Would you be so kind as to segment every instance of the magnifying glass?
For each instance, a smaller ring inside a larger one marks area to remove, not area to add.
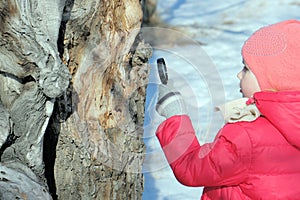
[[[162,83],[162,84],[166,85],[168,81],[168,76],[166,64],[164,58],[158,58],[157,61],[157,67],[160,79]]]

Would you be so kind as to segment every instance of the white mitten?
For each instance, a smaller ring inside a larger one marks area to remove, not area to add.
[[[158,99],[156,107],[156,110],[160,115],[165,117],[168,118],[175,115],[181,115],[186,114],[186,110],[185,108],[184,101],[180,93],[167,85],[159,85],[159,90]]]

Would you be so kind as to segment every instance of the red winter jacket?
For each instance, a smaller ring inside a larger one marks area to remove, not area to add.
[[[187,186],[205,186],[201,199],[228,200],[250,199],[253,200],[295,200],[300,199],[300,92],[259,92],[254,95],[255,102],[262,115],[262,116],[252,122],[239,122],[227,124],[220,130],[213,143],[208,143],[200,146],[195,135],[190,119],[186,115],[170,117],[159,126],[157,130],[157,136],[173,171],[178,181]]]

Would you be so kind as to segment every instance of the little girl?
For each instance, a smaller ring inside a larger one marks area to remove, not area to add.
[[[183,107],[183,100],[177,91],[173,91],[165,86],[160,86],[157,108],[156,109],[159,114],[167,118],[158,128],[156,134],[168,161],[178,181],[187,186],[204,186],[203,194],[201,199],[205,200],[209,199],[218,200],[260,199],[271,200],[282,199],[287,200],[291,199],[295,200],[300,199],[300,74],[300,21],[294,20],[289,20],[264,27],[255,32],[243,45],[242,54],[245,67],[238,74],[240,85],[244,98],[228,104],[221,108],[225,113],[226,123],[216,136],[214,142],[200,145],[196,137],[192,124]]]

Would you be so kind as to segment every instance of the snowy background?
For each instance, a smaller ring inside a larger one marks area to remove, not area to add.
[[[155,136],[156,127],[165,119],[155,113],[156,91],[159,82],[156,69],[156,58],[165,57],[168,68],[170,83],[170,87],[174,87],[182,93],[199,140],[201,144],[211,141],[222,124],[221,116],[214,111],[214,106],[241,97],[239,90],[239,82],[236,76],[243,66],[240,51],[244,41],[255,31],[261,27],[270,24],[289,19],[300,19],[300,0],[275,0],[271,1],[253,0],[244,1],[232,0],[225,1],[217,0],[208,1],[194,0],[158,0],[157,12],[164,22],[175,27],[178,31],[169,29],[145,28],[144,32],[158,33],[159,37],[157,44],[153,46],[154,52],[151,62],[151,69],[149,85],[147,91],[147,103],[144,130],[144,139],[147,150],[146,159],[144,163],[145,187],[142,200],[189,200],[200,199],[202,191],[201,187],[196,188],[186,187],[177,182],[160,148],[158,141]]]

